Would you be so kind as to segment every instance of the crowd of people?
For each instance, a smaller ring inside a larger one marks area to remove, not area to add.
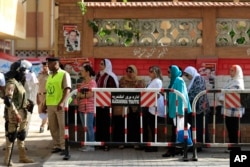
[[[112,106],[112,115],[111,117],[109,107],[96,107],[96,114],[95,116],[94,94],[91,88],[163,88],[163,79],[161,67],[154,65],[149,67],[148,74],[150,79],[147,84],[144,79],[138,75],[138,70],[135,65],[128,65],[125,70],[125,75],[119,79],[112,69],[112,62],[108,59],[102,59],[99,64],[99,71],[96,73],[90,64],[83,64],[80,68],[80,74],[84,78],[76,97],[81,124],[87,131],[86,141],[91,142],[98,141],[107,142],[112,141],[122,143],[124,142],[124,124],[125,118],[124,113],[127,112],[127,141],[136,143],[140,142],[140,113],[142,112],[143,119],[142,123],[143,127],[143,142],[157,142],[154,136],[155,132],[155,125],[167,123],[171,126],[171,142],[176,142],[177,120],[183,118],[187,112],[187,122],[193,127],[193,123],[192,104],[196,95],[200,92],[206,89],[206,83],[204,79],[197,71],[195,67],[189,66],[183,70],[175,64],[168,67],[168,76],[170,80],[168,87],[180,91],[188,105],[186,109],[182,98],[174,93],[168,92],[165,99],[167,102],[166,107],[167,115],[165,118],[165,110],[160,109],[160,104],[164,104],[164,96],[158,92],[157,103],[157,107],[123,106]],[[19,152],[19,161],[23,163],[31,163],[34,161],[26,155],[25,144],[25,138],[27,137],[29,117],[33,110],[35,104],[38,104],[38,110],[41,121],[39,132],[42,134],[47,123],[50,131],[53,143],[52,153],[56,153],[65,154],[65,138],[64,140],[65,117],[64,106],[72,87],[69,73],[61,68],[59,58],[55,57],[48,57],[45,62],[42,62],[42,69],[37,78],[32,73],[31,68],[32,64],[26,60],[20,60],[12,64],[9,71],[4,75],[0,74],[0,85],[1,97],[4,101],[5,107],[5,126],[6,144],[4,161],[5,165],[13,165],[10,157],[13,144],[16,139]],[[207,95],[203,95],[197,102],[196,107],[196,130],[197,142],[210,142],[210,139],[208,127],[210,107]],[[230,143],[239,143],[238,128],[239,121],[238,116],[242,117],[244,113],[244,108],[230,108],[222,107],[222,114],[226,116],[226,126]],[[239,65],[233,65],[230,69],[230,79],[223,88],[226,89],[244,89],[243,71]],[[181,148],[177,148],[173,145],[161,156],[168,157],[184,153]],[[134,148],[144,150],[147,152],[154,152],[158,151],[157,147],[142,146],[134,144]],[[93,146],[84,146],[78,149],[84,152],[89,151],[93,151],[97,148]],[[220,94],[218,99],[223,106],[225,98],[224,94]],[[99,147],[105,151],[110,151],[110,146],[108,145]],[[121,144],[118,148],[123,149],[125,146]],[[202,152],[202,147],[197,149]],[[176,105],[176,98],[179,100]],[[238,146],[233,149],[240,149]],[[234,148],[227,148],[231,150]],[[188,84],[184,81],[187,80]]]

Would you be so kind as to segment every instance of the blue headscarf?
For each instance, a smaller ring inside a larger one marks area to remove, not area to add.
[[[178,66],[174,65],[172,65],[169,70],[170,70],[171,77],[170,80],[169,88],[172,88],[178,91],[183,94],[186,101],[188,104],[187,108],[189,114],[191,111],[191,106],[189,101],[188,94],[185,82],[184,81],[181,76],[182,76],[182,72],[180,68]],[[174,105],[176,101],[176,94],[170,92],[168,95],[168,113],[170,118],[175,118],[176,116],[176,106]],[[184,113],[184,106],[183,99],[180,97],[178,97],[178,113],[179,115],[183,115]]]
[[[170,68],[171,78],[170,79],[170,83],[168,88],[171,88],[176,78],[181,76],[182,75],[182,71],[180,70],[178,66],[174,65],[171,65]]]

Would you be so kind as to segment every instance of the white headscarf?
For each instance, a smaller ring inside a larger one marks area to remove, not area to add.
[[[104,59],[105,63],[105,69],[103,70],[105,74],[106,73],[112,77],[113,77],[114,80],[117,88],[119,87],[119,82],[117,77],[112,71],[112,64],[110,60],[108,59]]]
[[[184,72],[192,76],[192,79],[189,84],[187,88],[188,92],[192,86],[194,81],[196,77],[196,76],[200,76],[200,75],[194,67],[190,66],[189,66],[185,68]]]
[[[244,85],[243,74],[241,67],[238,65],[234,65],[230,67],[235,67],[235,76],[230,78],[224,86],[223,89],[244,89]],[[218,96],[218,100],[220,101],[224,101],[225,97],[224,98],[224,94],[220,93]],[[235,87],[237,86],[238,88]]]
[[[238,65],[234,65],[231,67],[235,67],[236,71],[235,72],[235,76],[230,79],[223,88],[226,89],[232,89],[232,86],[236,86],[235,85],[239,86],[239,89],[244,89],[244,83],[243,76],[243,72],[240,66]]]

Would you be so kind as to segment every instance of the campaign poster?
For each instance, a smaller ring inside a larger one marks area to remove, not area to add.
[[[204,77],[206,82],[207,88],[208,89],[213,89],[215,88],[215,84],[216,70],[216,63],[209,63],[203,62],[202,64],[201,62],[201,66],[198,69],[198,73],[199,71],[200,75]]]
[[[81,51],[80,50],[80,33],[77,29],[77,26],[75,25],[64,25],[63,28],[63,33],[65,40],[64,46],[65,46],[67,52]]]

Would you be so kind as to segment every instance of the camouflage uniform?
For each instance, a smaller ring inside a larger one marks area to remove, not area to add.
[[[11,150],[12,146],[15,141],[16,137],[17,139],[17,143],[19,154],[19,162],[24,163],[33,163],[33,160],[30,159],[26,156],[25,143],[24,141],[26,136],[26,131],[25,131],[27,124],[27,107],[29,103],[26,98],[26,93],[22,83],[17,81],[15,78],[11,78],[6,82],[5,93],[5,111],[4,115],[5,119],[5,128],[6,142],[6,146],[4,162],[5,165],[8,165],[10,158]],[[9,166],[13,166],[11,160]]]

